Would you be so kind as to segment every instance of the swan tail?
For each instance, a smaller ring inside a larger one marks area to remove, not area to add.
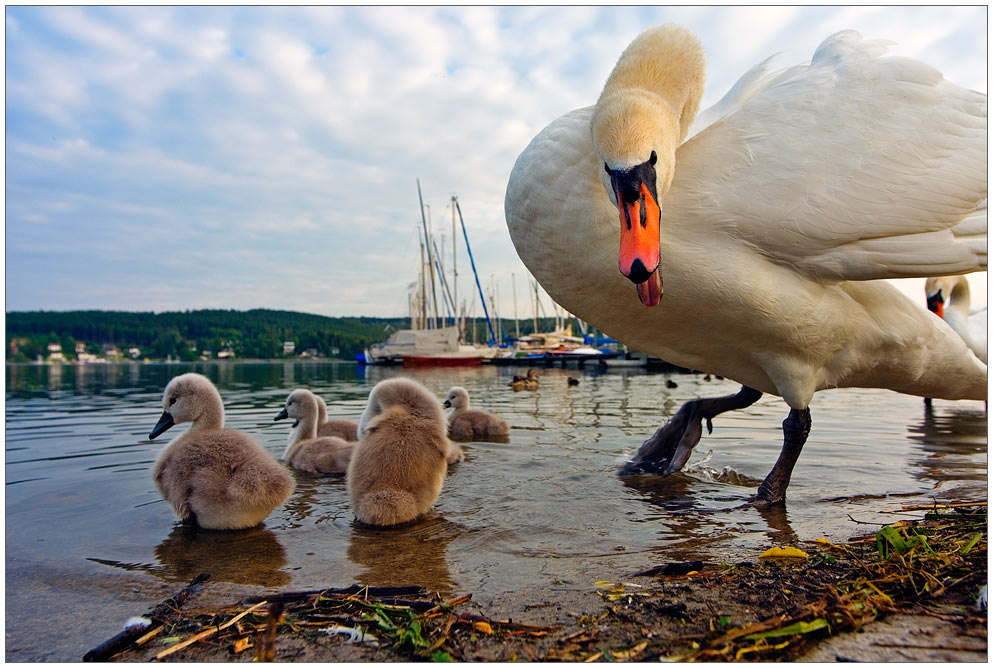
[[[355,516],[363,523],[372,525],[385,526],[406,522],[415,518],[423,512],[418,506],[417,501],[413,495],[406,490],[395,488],[388,488],[373,491],[362,496],[354,506]]]

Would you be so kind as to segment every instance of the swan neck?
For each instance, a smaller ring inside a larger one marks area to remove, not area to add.
[[[679,127],[678,144],[684,140],[698,111],[705,85],[706,61],[702,45],[693,33],[681,26],[666,24],[646,31],[633,41],[624,52],[608,78],[597,106],[618,95],[646,95],[675,117]]]
[[[310,405],[306,407],[298,419],[299,423],[295,431],[296,441],[310,440],[316,438],[318,425],[319,403],[316,398],[311,397]]]
[[[968,316],[970,302],[970,292],[968,280],[963,276],[958,276],[951,291],[946,308],[950,310],[956,310]]]
[[[218,430],[223,428],[224,422],[224,408],[220,398],[211,396],[203,401],[202,409],[197,417],[191,424],[190,431]]]

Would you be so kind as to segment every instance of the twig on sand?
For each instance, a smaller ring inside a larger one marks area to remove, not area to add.
[[[263,601],[252,606],[220,626],[216,626],[206,630],[184,641],[172,646],[156,655],[155,659],[160,659],[188,646],[202,639],[213,635],[231,626],[247,615],[266,604],[268,601]]]
[[[138,641],[145,642],[157,633],[162,624],[163,620],[174,614],[194,595],[199,592],[200,586],[210,578],[209,574],[200,574],[174,596],[159,604],[148,614],[152,622],[150,626],[134,626],[130,627],[89,651],[83,657],[84,662],[103,662]]]

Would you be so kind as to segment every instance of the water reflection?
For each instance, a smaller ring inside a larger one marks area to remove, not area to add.
[[[464,533],[465,528],[431,512],[427,517],[413,524],[395,528],[376,528],[353,524],[347,552],[348,559],[367,568],[357,578],[359,583],[373,586],[420,585],[443,596],[449,596],[456,587],[446,559],[446,554],[449,543]]]
[[[923,405],[921,420],[908,427],[908,439],[919,446],[922,455],[914,459],[913,464],[920,469],[912,474],[916,479],[939,482],[951,480],[987,481],[987,471],[981,456],[987,451],[987,415],[985,410],[959,405],[945,405],[943,401],[940,407]]]
[[[140,571],[170,581],[187,581],[202,573],[210,574],[212,580],[247,585],[275,588],[290,584],[291,576],[281,570],[287,563],[285,551],[274,533],[260,525],[249,529],[229,531],[217,531],[205,530],[190,524],[179,524],[154,550],[158,564],[131,563],[91,557],[89,561],[129,571]]]
[[[665,528],[657,532],[664,543],[663,549],[668,556],[683,555],[697,555],[732,537],[736,531],[724,523],[712,504],[705,508],[699,497],[700,481],[683,473],[677,473],[670,476],[642,475],[619,476],[623,485],[653,507],[653,512],[646,514],[642,522],[660,522]]]
[[[331,573],[366,584],[419,584],[445,595],[471,592],[494,601],[504,592],[561,581],[587,590],[593,581],[642,570],[656,558],[720,560],[753,549],[827,536],[841,539],[858,529],[847,517],[852,511],[871,521],[873,512],[892,509],[899,494],[927,495],[941,483],[943,501],[985,495],[986,419],[981,402],[934,402],[934,412],[924,414],[921,399],[875,390],[836,391],[819,396],[814,430],[793,481],[786,509],[742,509],[782,448],[775,426],[783,419],[782,402],[773,398],[721,417],[681,475],[617,477],[618,467],[686,400],[731,391],[693,375],[674,376],[678,387],[667,387],[668,374],[543,368],[538,391],[515,393],[506,386],[515,368],[409,370],[330,363],[211,363],[6,366],[6,491],[7,571],[78,573],[78,562],[96,554],[120,561],[99,561],[119,569],[142,570],[161,580],[186,581],[203,571],[220,580],[274,588],[323,586]],[[512,429],[508,444],[478,442],[465,445],[466,461],[453,468],[432,516],[414,525],[389,530],[355,526],[343,478],[296,474],[297,492],[260,527],[246,532],[205,532],[173,525],[172,514],[154,486],[150,470],[161,445],[146,442],[148,429],[161,412],[161,392],[170,378],[192,370],[214,379],[224,399],[228,426],[246,431],[276,458],[286,449],[286,425],[271,421],[292,388],[305,387],[326,398],[329,416],[357,418],[374,383],[397,374],[415,378],[441,397],[454,385],[466,386],[475,405],[508,420]],[[106,596],[95,603],[66,588],[59,601],[78,618],[105,614]],[[43,625],[45,611],[21,602],[14,613]],[[85,641],[67,629],[64,641],[74,648]],[[566,376],[580,376],[580,385],[569,386]],[[713,471],[704,450],[713,450]]]
[[[181,524],[175,528],[170,535],[155,548],[155,555],[159,562],[168,569],[169,576],[183,582],[201,573],[209,573],[212,579],[238,584],[254,585],[272,588],[287,585],[291,580],[291,576],[281,570],[287,563],[285,551],[273,532],[261,526],[235,531],[211,531]]]
[[[286,528],[291,529],[299,528],[308,523],[316,525],[326,522],[349,522],[353,517],[349,506],[344,474],[337,474],[324,476],[293,470],[296,486],[295,492],[283,506],[282,513],[288,521]]]
[[[664,549],[667,554],[701,555],[713,551],[720,543],[728,541],[741,532],[741,526],[754,524],[754,514],[758,514],[766,528],[750,527],[750,531],[762,531],[773,544],[794,544],[799,538],[789,519],[787,506],[759,507],[744,504],[753,497],[757,482],[746,478],[748,485],[725,485],[709,487],[706,482],[684,472],[665,477],[654,475],[632,475],[619,477],[625,487],[659,510],[648,515],[641,521],[656,521],[664,524]]]

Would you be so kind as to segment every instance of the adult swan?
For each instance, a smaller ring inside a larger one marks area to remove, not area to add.
[[[722,375],[744,385],[736,395],[689,401],[643,445],[624,471],[670,474],[680,470],[714,415],[753,404],[764,392],[780,395],[789,406],[781,456],[756,493],[759,503],[781,502],[811,424],[809,404],[815,391],[836,387],[873,387],[944,399],[986,399],[987,368],[949,327],[882,279],[966,273],[986,268],[986,95],[952,85],[930,66],[907,58],[883,57],[885,45],[846,30],[824,40],[809,64],[769,73],[767,61],[753,68],[692,127],[704,85],[704,56],[698,39],[683,26],[663,25],[643,32],[622,54],[596,105],[565,114],[539,133],[519,157],[510,176],[505,205],[509,230],[522,261],[558,303],[627,345],[685,367]]]

